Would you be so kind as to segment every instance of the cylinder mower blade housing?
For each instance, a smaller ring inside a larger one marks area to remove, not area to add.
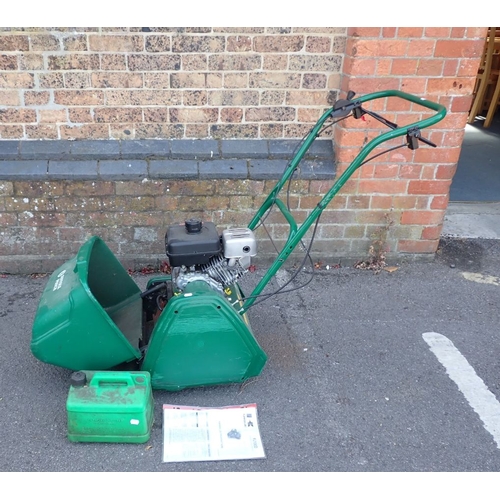
[[[186,288],[183,293],[176,295],[168,302],[155,327],[141,369],[150,372],[153,388],[174,391],[188,387],[234,383],[240,383],[249,378],[259,375],[268,358],[253,336],[247,316],[238,314],[232,304],[240,305],[241,294],[236,286],[226,292],[228,299],[215,291],[205,281],[193,281]]]

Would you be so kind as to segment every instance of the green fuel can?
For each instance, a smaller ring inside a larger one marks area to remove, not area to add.
[[[87,371],[80,371],[73,373],[66,405],[68,430],[68,440],[75,442],[108,442],[131,443],[144,443],[149,440],[154,414],[154,406],[149,372]]]

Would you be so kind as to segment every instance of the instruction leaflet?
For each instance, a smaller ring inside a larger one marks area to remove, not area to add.
[[[168,405],[166,403],[163,407],[163,462],[211,461],[265,458],[265,454],[262,443],[259,429],[256,404],[229,406],[216,408]]]

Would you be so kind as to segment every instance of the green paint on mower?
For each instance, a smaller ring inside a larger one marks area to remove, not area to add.
[[[76,371],[133,369],[150,373],[152,388],[173,391],[193,387],[240,383],[261,373],[267,358],[252,332],[247,315],[249,308],[277,292],[263,294],[264,290],[287,259],[336,194],[357,169],[381,153],[368,158],[369,153],[385,142],[403,136],[407,139],[398,147],[418,148],[420,142],[436,147],[421,135],[421,129],[431,126],[443,119],[447,110],[441,105],[395,89],[366,95],[355,100],[352,92],[324,113],[307,136],[275,186],[246,228],[225,229],[220,236],[212,222],[189,219],[182,225],[169,226],[166,235],[166,251],[172,270],[172,276],[161,275],[151,279],[143,293],[104,242],[96,236],[89,239],[80,249],[77,255],[60,267],[52,274],[42,295],[33,325],[31,348],[33,355],[41,361]],[[297,170],[302,159],[314,141],[327,127],[350,116],[358,119],[367,114],[392,129],[367,143],[351,164],[339,177],[302,224],[298,225],[288,206],[279,196]],[[288,239],[273,263],[251,293],[245,297],[237,281],[248,271],[257,250],[254,232],[274,207],[281,213],[290,227]],[[363,107],[365,102],[387,98],[402,99],[437,112],[427,118],[402,127]],[[277,291],[283,293],[283,286]]]
[[[238,314],[226,297],[214,292],[204,281],[195,281],[188,285],[183,292],[170,300],[155,326],[142,368],[152,374],[152,386],[157,389],[176,390],[188,387],[234,383],[240,383],[251,377],[259,376],[268,358],[257,342],[250,328],[247,316]],[[239,291],[235,286],[226,292],[231,297],[238,301]]]
[[[110,369],[122,363],[142,358],[139,344],[142,333],[142,306],[141,291],[111,251],[99,237],[94,236],[81,247],[77,255],[57,269],[51,276],[45,288],[38,306],[32,330],[31,350],[35,357],[44,362],[73,370],[103,370]]]

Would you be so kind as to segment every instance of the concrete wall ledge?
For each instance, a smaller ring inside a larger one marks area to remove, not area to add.
[[[135,180],[144,178],[159,179],[278,179],[300,145],[298,140],[216,140],[208,139],[192,140],[172,139],[168,140],[88,140],[0,141],[0,180]],[[335,165],[332,141],[328,139],[314,141],[300,165],[297,178],[307,180],[326,180],[335,178]]]

